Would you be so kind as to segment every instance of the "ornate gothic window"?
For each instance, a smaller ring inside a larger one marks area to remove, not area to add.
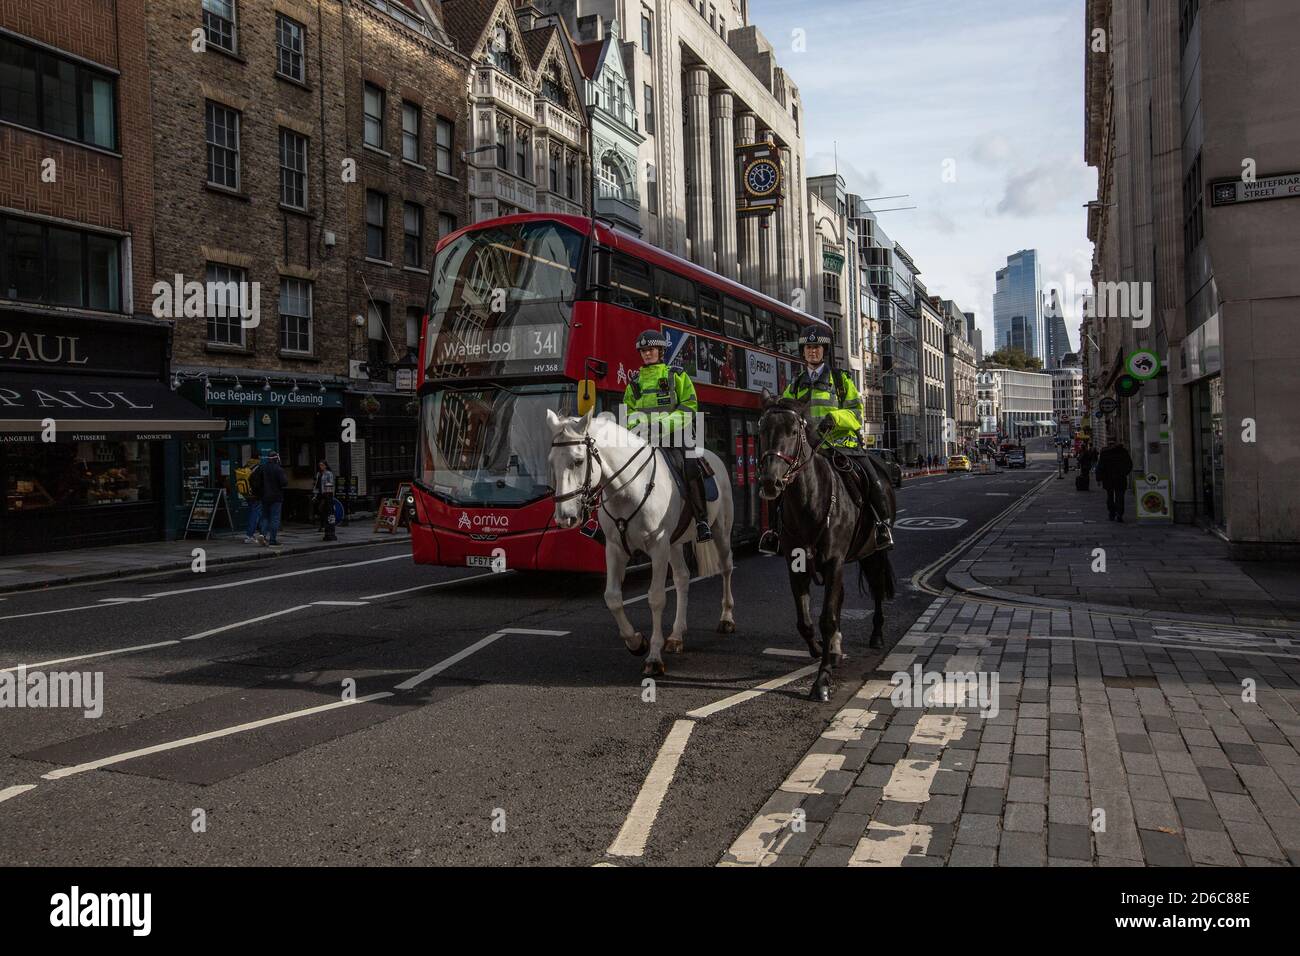
[[[496,68],[509,75],[516,78],[520,77],[520,63],[519,59],[510,48],[510,35],[503,19],[494,28],[488,46],[489,57]]]
[[[566,109],[570,108],[569,98],[566,92],[561,76],[559,66],[556,62],[552,60],[542,78],[540,93],[541,97]]]

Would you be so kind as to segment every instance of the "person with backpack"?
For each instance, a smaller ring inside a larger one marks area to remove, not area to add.
[[[261,485],[260,500],[270,539],[259,531],[257,537],[258,543],[264,546],[279,547],[278,537],[284,494],[288,481],[287,475],[281,466],[279,452],[272,451],[265,462],[254,476],[254,480],[261,475]]]
[[[236,470],[236,490],[246,502],[248,511],[244,544],[250,544],[257,541],[256,535],[260,532],[261,516],[261,493],[260,456],[255,452],[244,467]]]

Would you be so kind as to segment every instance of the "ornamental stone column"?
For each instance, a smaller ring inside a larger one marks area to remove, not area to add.
[[[750,288],[757,290],[761,288],[759,254],[759,237],[760,227],[758,218],[753,216],[744,216],[737,224],[740,282]],[[756,129],[757,123],[755,114],[747,112],[739,115],[736,122],[736,145],[747,145],[756,142]]]
[[[713,177],[715,200],[713,204],[715,247],[718,273],[733,280],[738,277],[734,139],[734,106],[732,93],[727,89],[713,94],[711,98]]]
[[[691,257],[694,262],[710,270],[714,269],[714,232],[712,172],[710,158],[709,101],[710,72],[705,66],[687,68],[685,81],[684,98],[687,118],[686,147],[685,151],[689,183],[687,202],[688,233],[692,241]]]

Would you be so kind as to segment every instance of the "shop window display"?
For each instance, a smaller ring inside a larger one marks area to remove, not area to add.
[[[153,500],[150,444],[142,441],[113,442],[100,441],[13,448],[9,450],[6,486],[6,512],[21,513],[46,509],[144,502]]]

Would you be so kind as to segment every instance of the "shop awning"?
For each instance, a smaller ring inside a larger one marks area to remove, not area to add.
[[[105,378],[58,374],[29,374],[0,371],[0,444],[40,442],[48,420],[53,420],[55,441],[130,440],[163,440],[224,432],[225,420],[215,419],[155,379]]]

